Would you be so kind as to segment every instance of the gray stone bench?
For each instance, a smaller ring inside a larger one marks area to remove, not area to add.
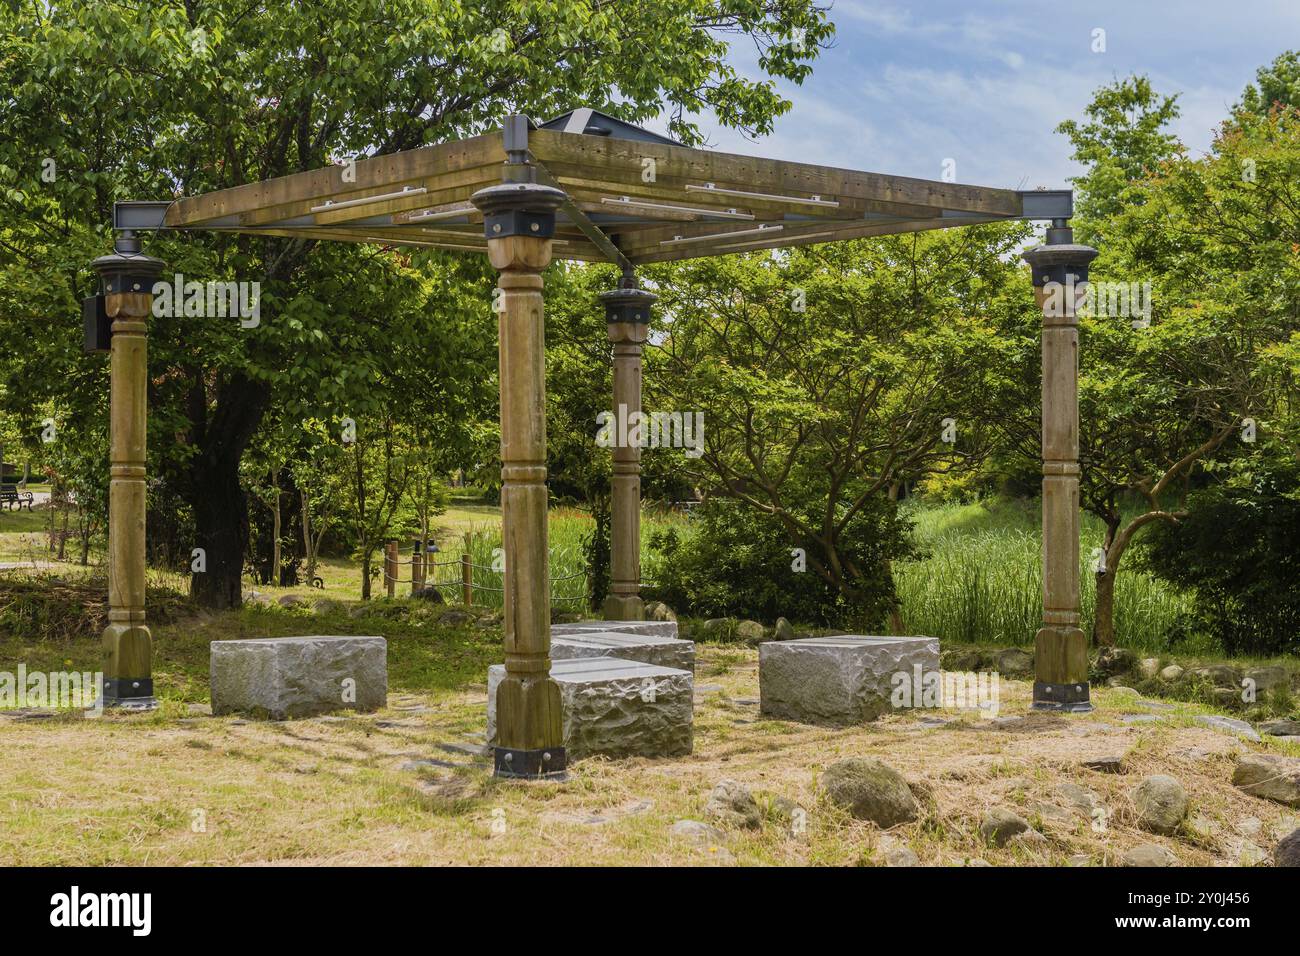
[[[939,640],[932,637],[882,637],[847,635],[762,643],[760,647],[760,708],[762,715],[807,723],[844,725],[873,720],[890,709],[895,684],[894,675],[903,672],[910,682],[918,664],[922,674],[939,671]]]
[[[373,711],[386,705],[387,688],[386,639],[378,636],[305,636],[211,642],[210,649],[210,684],[213,715],[237,713],[274,719],[305,717],[346,709]]]
[[[568,635],[589,632],[615,632],[660,637],[674,639],[678,638],[678,625],[676,621],[583,621],[573,623],[552,625],[551,636]]]
[[[648,634],[585,629],[565,634],[551,634],[551,656],[553,660],[566,660],[583,658],[612,657],[694,672],[695,660],[695,642],[675,638]]]
[[[688,755],[693,746],[693,674],[689,671],[606,657],[553,661],[551,672],[561,691],[563,738],[569,760],[577,760],[589,755],[662,757]],[[497,689],[505,675],[504,664],[489,667],[487,741],[495,745]]]

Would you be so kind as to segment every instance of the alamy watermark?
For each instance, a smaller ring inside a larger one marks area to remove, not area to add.
[[[1129,319],[1134,328],[1146,328],[1150,326],[1152,311],[1152,290],[1150,281],[1136,282],[1118,282],[1104,281],[1077,283],[1073,275],[1068,275],[1064,283],[1054,281],[1044,284],[1045,300],[1043,310],[1045,315],[1053,317],[1065,316],[1067,303],[1075,302],[1076,314],[1081,316],[1122,318]]]
[[[182,273],[176,273],[171,281],[160,281],[155,283],[152,290],[154,296],[153,315],[157,317],[191,317],[216,318],[239,317],[241,328],[256,328],[260,323],[261,284],[257,281],[211,281],[186,280]]]
[[[28,671],[25,664],[19,664],[17,672],[0,671],[0,710],[31,708],[50,709],[81,709],[90,717],[99,717],[103,712],[103,698],[99,692],[105,682],[102,672],[61,671],[57,672]]]
[[[921,664],[915,664],[911,671],[898,671],[891,675],[891,706],[896,709],[909,709],[913,708],[969,710],[977,711],[982,717],[992,718],[998,715],[1000,703],[1000,678],[998,672],[965,672],[925,670]]]
[[[686,458],[700,458],[704,451],[704,416],[702,411],[690,412],[656,412],[628,411],[627,405],[619,404],[617,413],[603,410],[595,417],[598,428],[595,441],[598,447],[683,448]]]

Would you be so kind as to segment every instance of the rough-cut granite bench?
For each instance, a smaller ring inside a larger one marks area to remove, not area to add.
[[[607,657],[555,660],[550,671],[561,691],[563,738],[569,760],[577,760],[589,755],[664,757],[690,754],[693,743],[693,675],[690,671]],[[495,745],[497,688],[505,675],[504,664],[489,668],[487,740]]]
[[[674,621],[583,621],[573,623],[552,625],[551,636],[567,635],[592,631],[625,633],[676,639],[678,638],[678,624]]]
[[[378,636],[308,636],[241,640],[213,641],[210,646],[210,684],[213,715],[236,713],[279,719],[311,716],[344,709],[373,711],[386,705],[387,688],[386,639]]]
[[[807,723],[844,725],[872,720],[890,709],[896,674],[904,673],[911,682],[919,665],[921,675],[939,671],[939,639],[926,637],[884,637],[847,635],[762,643],[760,647],[760,708],[763,715]]]
[[[626,632],[616,628],[605,630],[586,628],[558,634],[552,631],[551,656],[553,660],[605,657],[612,657],[694,672],[695,660],[695,642],[649,633]]]

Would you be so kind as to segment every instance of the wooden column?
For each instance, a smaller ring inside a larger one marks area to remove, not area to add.
[[[101,280],[106,312],[112,322],[110,369],[110,475],[108,545],[108,624],[102,635],[104,685],[102,695],[104,706],[137,709],[155,709],[151,666],[152,640],[146,623],[145,592],[146,458],[147,404],[147,321],[153,308],[153,286],[163,267],[162,261],[141,254],[138,240],[126,232],[115,242],[115,252],[91,263]]]
[[[644,605],[639,593],[641,573],[640,562],[640,442],[616,440],[612,448],[611,556],[611,590],[602,607],[606,620],[644,620]],[[651,307],[658,297],[637,287],[635,277],[629,274],[624,276],[618,289],[600,294],[606,308],[608,334],[613,346],[613,411],[617,422],[627,422],[629,432],[641,416],[642,363],[643,344],[646,340]],[[622,436],[623,428],[616,428],[616,434]]]
[[[498,776],[537,777],[562,775],[567,764],[562,735],[560,692],[550,673],[550,591],[547,520],[544,323],[542,270],[550,263],[556,210],[564,198],[563,191],[528,181],[531,168],[517,162],[506,167],[513,181],[476,192],[471,201],[483,212],[490,262],[499,271],[499,370],[501,438],[505,676],[496,690],[497,735],[493,762]]]
[[[1043,313],[1042,360],[1042,515],[1043,623],[1035,637],[1034,709],[1090,712],[1087,642],[1080,625],[1080,539],[1078,433],[1078,331],[1077,310],[1086,289],[1089,262],[1099,253],[1090,247],[1073,244],[1072,230],[1059,220],[1048,230],[1046,243],[1024,254],[1031,268],[1036,301]]]

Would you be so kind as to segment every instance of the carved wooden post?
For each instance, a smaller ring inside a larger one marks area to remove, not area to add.
[[[565,197],[561,190],[535,183],[522,155],[516,150],[506,167],[506,183],[477,191],[470,200],[483,212],[490,262],[499,272],[498,286],[500,421],[503,488],[501,494],[504,561],[504,642],[506,675],[496,691],[497,735],[494,764],[497,776],[534,777],[563,774],[565,767],[559,687],[550,676],[550,591],[547,516],[544,327],[541,271],[550,263],[556,210]],[[511,123],[526,122],[523,117],[511,117]]]
[[[1064,220],[1056,220],[1048,231],[1046,243],[1023,254],[1031,269],[1036,301],[1043,312],[1042,363],[1042,509],[1043,625],[1036,634],[1033,708],[1043,710],[1090,711],[1087,642],[1080,625],[1080,538],[1078,436],[1078,324],[1076,311],[1086,289],[1089,263],[1098,255],[1097,250],[1073,243],[1073,233]]]
[[[644,606],[639,593],[641,573],[640,562],[640,466],[641,450],[639,441],[615,441],[612,450],[611,561],[611,592],[604,601],[603,612],[606,620],[643,620]],[[642,349],[646,340],[651,307],[658,297],[637,287],[635,275],[625,274],[618,289],[600,294],[606,308],[608,334],[613,346],[613,410],[617,421],[627,421],[630,427],[641,418]],[[643,421],[637,431],[638,435],[647,426]]]
[[[136,709],[155,709],[151,668],[152,642],[145,611],[146,438],[147,426],[147,325],[154,301],[153,289],[164,262],[141,253],[138,239],[124,231],[115,243],[115,253],[95,259],[92,266],[101,279],[106,311],[112,322],[110,370],[110,470],[108,553],[109,622],[102,635],[104,685],[101,692],[104,705]]]

